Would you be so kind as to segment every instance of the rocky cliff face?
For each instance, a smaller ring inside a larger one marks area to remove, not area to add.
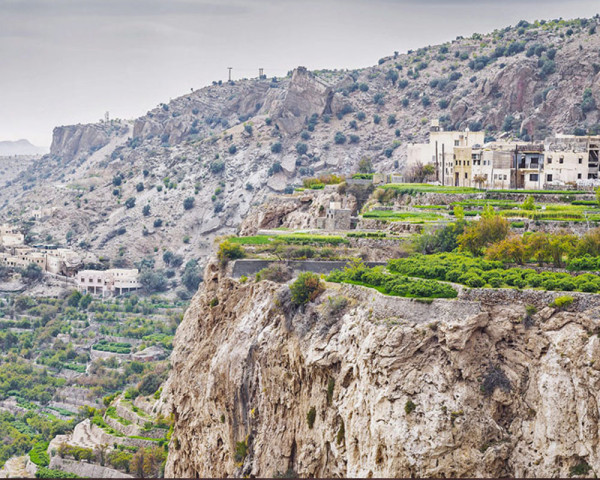
[[[381,295],[375,291],[356,286],[330,285],[317,301],[302,310],[291,306],[287,287],[268,282],[241,284],[228,278],[214,262],[207,267],[204,285],[195,297],[177,333],[169,383],[176,419],[165,476],[270,476],[285,472],[302,476],[422,476],[563,476],[583,471],[591,475],[600,471],[598,396],[600,377],[600,347],[597,298],[584,294],[578,297],[573,311],[560,311],[547,307],[549,293],[530,292],[514,298],[512,306],[492,292],[464,291],[457,300],[437,300],[427,303]],[[525,321],[525,303],[538,302],[539,313]],[[346,298],[346,306],[331,308],[329,297]]]
[[[60,157],[67,163],[72,160],[81,156],[87,156],[98,150],[108,144],[112,135],[126,134],[128,129],[120,127],[114,129],[111,123],[92,124],[60,126],[53,129],[53,138],[49,154]]]

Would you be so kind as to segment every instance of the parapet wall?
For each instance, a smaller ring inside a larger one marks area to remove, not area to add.
[[[532,290],[531,289],[523,290],[501,288],[497,289],[486,288],[480,289],[461,287],[459,285],[459,299],[479,302],[483,304],[516,304],[533,305],[538,308],[546,307],[558,297],[565,296],[571,296],[574,300],[573,304],[569,307],[569,311],[583,311],[600,306],[600,295],[596,294],[579,292],[550,291]]]

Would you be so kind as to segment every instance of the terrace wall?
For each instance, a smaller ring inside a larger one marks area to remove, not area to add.
[[[133,478],[132,476],[117,470],[91,463],[61,458],[55,455],[51,460],[49,468],[72,473],[85,478]]]
[[[464,300],[480,302],[484,304],[529,304],[541,308],[548,306],[555,298],[567,295],[573,297],[574,303],[569,307],[569,311],[584,311],[591,308],[600,306],[600,295],[591,293],[575,292],[546,291],[526,289],[527,290],[480,288],[468,288],[454,285],[459,291],[459,299]]]
[[[348,265],[348,261],[322,261],[308,260],[304,261],[299,260],[283,262],[295,272],[313,272],[319,274],[328,274],[335,269],[341,269]],[[239,278],[242,276],[253,276],[261,270],[269,266],[274,263],[281,263],[278,261],[272,260],[242,259],[237,260],[233,263],[231,276],[234,278]],[[386,262],[364,262],[369,267],[373,267],[382,265],[386,265]]]

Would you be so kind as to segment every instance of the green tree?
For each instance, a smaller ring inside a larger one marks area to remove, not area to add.
[[[290,289],[292,296],[292,302],[297,305],[303,305],[313,300],[322,292],[324,288],[320,280],[319,276],[311,272],[303,272],[298,277],[291,285]]]
[[[233,260],[246,257],[245,251],[239,244],[233,243],[228,240],[224,240],[219,246],[218,250],[217,255],[220,261],[225,265],[229,260]]]
[[[510,228],[510,224],[506,218],[491,213],[487,206],[481,219],[477,222],[467,227],[464,232],[457,239],[460,249],[464,251],[468,251],[475,255],[481,255],[485,247],[502,240],[507,236]],[[492,212],[494,207],[490,207]]]
[[[134,197],[131,197],[126,200],[125,205],[127,209],[130,209],[134,207],[136,202]]]
[[[372,173],[374,172],[373,165],[371,159],[367,157],[363,157],[359,162],[358,167],[358,172],[361,173]]]
[[[184,208],[184,210],[189,210],[193,208],[195,203],[195,199],[192,197],[186,197],[183,204]]]
[[[532,211],[530,210],[535,210],[536,206],[535,205],[535,201],[534,197],[530,195],[525,200],[522,205],[522,208],[525,210]]]

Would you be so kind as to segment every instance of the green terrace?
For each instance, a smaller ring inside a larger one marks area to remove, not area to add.
[[[391,221],[404,221],[412,223],[420,223],[438,221],[444,218],[444,215],[430,212],[418,212],[420,211],[413,212],[386,210],[379,210],[375,209],[363,213],[361,217],[366,218],[381,219]]]
[[[287,244],[303,245],[318,244],[325,244],[334,245],[347,244],[348,240],[344,236],[330,235],[319,235],[300,233],[296,233],[294,234],[285,234],[261,235],[242,237],[229,237],[227,240],[231,243],[242,245],[269,245],[275,240]]]
[[[458,253],[443,253],[430,255],[415,254],[409,258],[390,260],[386,268],[382,267],[369,268],[359,262],[342,270],[335,270],[326,279],[331,282],[356,284],[376,289],[384,294],[403,297],[428,299],[443,298],[456,298],[457,292],[449,282],[473,288],[512,288],[521,289],[525,288],[549,291],[574,291],[592,293],[600,293],[600,276],[590,273],[574,275],[565,272],[545,271],[538,272],[534,269],[517,267],[507,268],[501,261],[493,261]]]
[[[600,293],[600,276],[589,273],[574,275],[565,272],[545,271],[538,272],[534,269],[517,267],[509,268],[501,261],[493,261],[458,253],[442,253],[430,255],[417,254],[405,259],[389,260],[388,269],[394,273],[408,276],[456,283],[475,288],[528,288],[551,291],[575,291],[593,293]]]
[[[475,188],[468,187],[440,186],[436,185],[412,183],[406,183],[402,184],[388,184],[379,186],[378,189],[388,190],[392,190],[399,195],[415,195],[423,193],[459,194],[466,194],[483,193],[486,191]]]

